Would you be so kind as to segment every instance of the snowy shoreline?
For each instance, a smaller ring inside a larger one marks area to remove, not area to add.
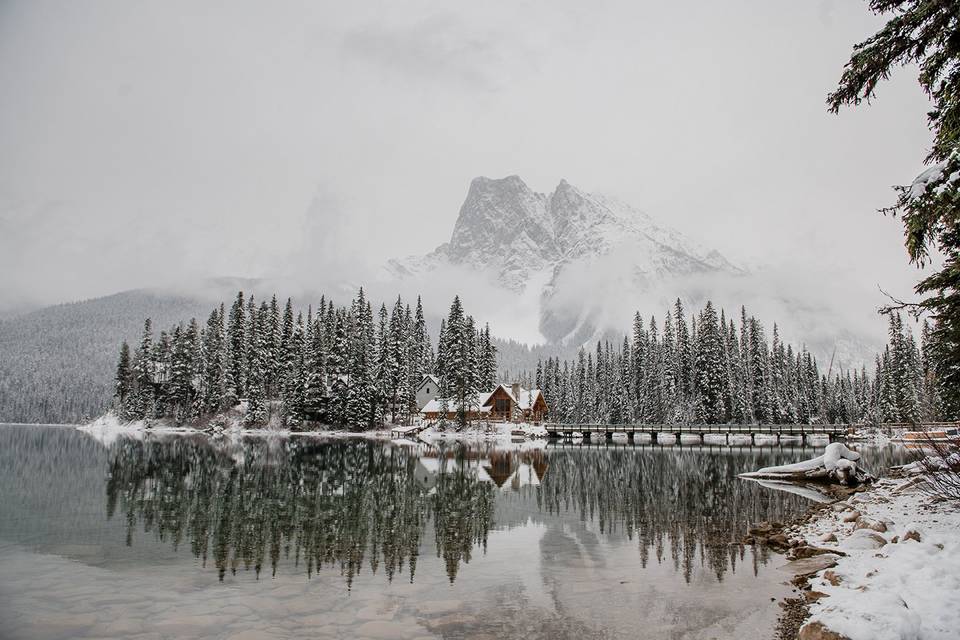
[[[923,639],[944,640],[955,638],[960,624],[960,507],[932,497],[912,487],[905,489],[901,480],[881,479],[871,489],[853,493],[847,498],[812,508],[806,517],[780,531],[790,547],[787,557],[793,560],[782,568],[798,576],[793,583],[799,586],[809,611],[809,618],[799,631],[799,640],[880,640]]]
[[[401,444],[422,444],[433,445],[445,443],[514,445],[547,436],[545,429],[540,425],[497,423],[482,426],[470,427],[463,431],[441,431],[434,427],[428,427],[419,433],[416,438],[393,438],[390,427],[374,430],[357,432],[346,430],[318,430],[296,431],[272,428],[245,428],[236,423],[222,430],[205,429],[187,425],[177,426],[155,423],[148,426],[142,421],[124,423],[111,414],[106,414],[87,424],[74,427],[106,443],[111,443],[121,435],[140,437],[150,434],[225,436],[232,437],[281,437],[358,438],[395,442]],[[517,431],[525,434],[517,438],[512,434]]]

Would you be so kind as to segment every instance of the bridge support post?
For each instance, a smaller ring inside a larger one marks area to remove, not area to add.
[[[554,431],[548,431],[547,433],[549,438],[551,439],[555,439],[559,438],[559,433]]]
[[[605,431],[605,440],[608,441],[612,441],[613,439],[613,432],[609,431]]]
[[[650,432],[651,441],[654,445],[658,443],[658,434],[655,430]]]
[[[633,444],[635,441],[635,432],[631,432],[633,431],[627,433],[627,438],[629,443]]]
[[[587,431],[584,431],[580,433],[582,433],[582,437],[583,441],[588,442],[589,442],[590,438],[591,432]]]
[[[681,444],[681,434],[682,433],[678,432],[674,434],[675,436],[675,441],[677,445]]]
[[[751,445],[755,445],[755,434],[751,432],[750,436],[751,438]]]
[[[701,444],[705,444],[705,435],[702,431],[699,435],[700,442]]]

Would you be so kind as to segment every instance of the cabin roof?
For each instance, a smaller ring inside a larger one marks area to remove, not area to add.
[[[531,390],[520,388],[518,393],[519,397],[515,397],[510,386],[501,383],[491,391],[478,393],[476,397],[476,402],[472,411],[477,411],[481,413],[490,413],[494,407],[493,396],[501,390],[516,405],[519,410],[523,411],[532,409],[539,401],[543,400],[543,395],[540,389]],[[442,397],[429,400],[420,411],[424,413],[440,413],[443,401]],[[451,399],[447,399],[448,411],[455,411],[455,402]]]
[[[517,397],[515,397],[511,387],[504,384],[500,384],[483,400],[483,404],[490,402],[493,396],[497,391],[502,389],[517,406],[521,410],[527,410],[532,408],[542,396],[542,392],[539,388],[530,390],[519,387]]]

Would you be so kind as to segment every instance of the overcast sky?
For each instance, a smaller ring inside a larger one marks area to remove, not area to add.
[[[617,196],[754,269],[814,265],[842,270],[868,288],[879,284],[905,296],[917,274],[905,263],[899,223],[875,212],[894,198],[889,186],[910,180],[920,169],[930,138],[925,126],[926,102],[909,67],[881,87],[876,104],[833,116],[823,104],[853,46],[881,25],[861,1],[595,2],[392,2],[179,2],[2,0],[0,12],[0,309],[109,294],[121,289],[218,275],[285,276],[304,272],[343,272],[393,256],[427,252],[448,237],[471,178],[520,174],[535,190],[550,191],[562,177],[583,189]]]

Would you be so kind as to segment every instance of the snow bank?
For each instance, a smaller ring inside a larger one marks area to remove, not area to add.
[[[428,444],[436,444],[440,442],[488,443],[509,444],[516,440],[527,440],[547,437],[547,430],[544,426],[525,423],[488,423],[490,424],[472,426],[462,431],[457,431],[450,427],[445,430],[441,430],[434,426],[428,427],[419,434],[419,439]]]
[[[812,604],[809,624],[817,622],[853,640],[899,640],[903,639],[944,640],[956,638],[960,625],[960,510],[947,503],[933,503],[930,497],[918,491],[894,493],[896,481],[882,480],[873,491],[859,493],[823,512],[821,516],[789,532],[803,538],[812,546],[839,549],[846,553],[832,570],[822,572],[810,580],[811,590],[827,595]],[[831,534],[837,538],[836,542],[824,542]],[[875,544],[860,544],[869,537]]]

